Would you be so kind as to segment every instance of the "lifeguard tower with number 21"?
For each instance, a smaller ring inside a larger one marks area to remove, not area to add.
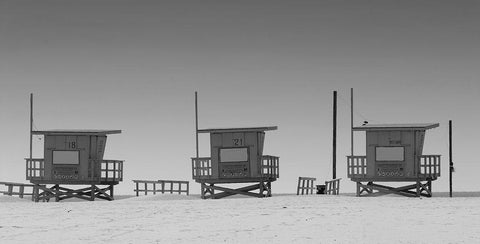
[[[195,181],[201,184],[201,196],[203,199],[212,198],[216,199],[238,194],[254,197],[271,197],[271,183],[279,177],[279,158],[275,156],[263,155],[264,142],[265,138],[265,131],[277,130],[277,126],[263,127],[233,128],[205,129],[199,130],[197,121],[196,123],[197,145],[197,157],[192,158],[192,176]],[[198,133],[210,133],[210,153],[211,157],[198,157]],[[256,183],[254,184],[235,189],[224,186],[219,186],[219,184],[231,184],[233,183]],[[258,193],[253,191],[258,190]]]

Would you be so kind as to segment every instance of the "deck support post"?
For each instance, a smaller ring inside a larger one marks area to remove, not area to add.
[[[420,195],[420,183],[418,180],[416,183],[416,196],[419,197]]]
[[[360,192],[361,184],[360,182],[356,182],[356,196],[359,197],[360,196]]]
[[[114,200],[114,189],[113,185],[109,185],[110,195],[111,199]]]
[[[39,202],[39,186],[38,184],[34,184],[34,188],[33,192],[32,201],[37,202]]]
[[[59,185],[57,184],[54,186],[56,191],[58,192],[60,189]],[[55,197],[55,201],[58,202],[59,202],[59,197],[57,194]]]
[[[201,183],[201,198],[204,199],[210,198],[211,196],[215,194],[214,191],[214,184],[210,184],[208,187],[206,183]]]
[[[272,196],[271,186],[271,182],[269,180],[267,183],[268,192],[267,190],[267,195],[265,196],[270,197]]]
[[[95,185],[91,185],[90,196],[90,200],[93,201],[95,200],[95,191],[96,193]]]

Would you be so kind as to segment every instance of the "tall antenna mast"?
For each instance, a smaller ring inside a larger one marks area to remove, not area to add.
[[[196,135],[196,157],[198,160],[199,156],[199,151],[198,134],[198,106],[197,97],[197,93],[195,90],[195,121],[196,131],[195,129]]]
[[[353,104],[353,88],[351,88],[351,156],[353,161],[354,153],[354,142],[353,125],[353,107],[354,109]]]
[[[30,163],[32,160],[32,150],[33,132],[33,93],[31,93],[30,96],[30,155],[29,153]]]
[[[332,161],[333,167],[333,179],[336,179],[336,160],[337,134],[337,91],[334,91],[333,94],[333,143]]]
[[[452,184],[452,174],[454,170],[453,162],[452,147],[452,120],[449,120],[449,162],[449,196],[452,197],[452,191],[453,193]]]

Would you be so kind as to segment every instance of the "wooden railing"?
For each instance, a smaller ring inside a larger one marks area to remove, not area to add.
[[[358,178],[365,177],[367,174],[367,163],[366,156],[347,156],[347,174],[348,178]]]
[[[279,178],[279,157],[267,155],[263,155],[262,160],[261,169],[261,173],[262,177],[277,178]]]
[[[436,178],[440,176],[440,155],[423,155],[419,157],[419,168],[420,168],[419,172],[419,176],[422,177]]]
[[[212,165],[210,157],[202,157],[200,158],[191,158],[192,162],[192,179],[208,179],[212,177]],[[279,157],[267,155],[262,156],[262,160],[260,172],[262,177],[277,178],[279,177]]]
[[[123,180],[123,161],[119,160],[103,160],[101,163],[101,181],[112,182],[118,182]]]
[[[100,169],[101,175],[101,181],[108,182],[117,182],[123,180],[123,161],[119,160],[102,160]],[[26,161],[26,180],[37,180],[42,179],[45,175],[45,164],[44,159],[37,158],[31,160],[27,158]]]
[[[195,179],[207,179],[212,177],[212,167],[211,158],[209,157],[201,157],[199,158],[192,158],[192,178]]]
[[[189,195],[189,182],[187,181],[160,180],[155,181],[149,180],[133,180],[135,187],[134,191],[136,194],[136,196],[139,196],[140,192],[144,192],[144,195],[148,195],[148,192],[152,192],[154,195],[158,192],[163,194],[168,193],[172,194],[175,193],[181,194],[182,193],[186,193],[186,195]],[[186,187],[181,187],[184,185]]]
[[[31,158],[33,159],[26,158],[26,178],[27,180],[36,179],[41,179],[44,177],[45,173],[44,159],[42,158]]]
[[[298,178],[297,191],[297,195],[304,195],[306,192],[307,196],[309,194],[313,194],[313,192],[316,188],[314,184],[314,182],[316,179],[317,178],[307,177],[300,177]]]
[[[340,186],[340,182],[341,178],[337,178],[339,179],[334,179],[329,181],[325,181],[325,194],[332,195],[337,195],[339,194]]]
[[[28,184],[9,182],[0,182],[0,184],[8,188],[5,190],[1,190],[0,188],[0,193],[2,193],[5,195],[14,196],[18,196],[22,198],[27,195],[31,195],[33,199],[33,193],[34,185],[32,184]],[[26,192],[25,190],[28,188],[32,189],[31,190]]]

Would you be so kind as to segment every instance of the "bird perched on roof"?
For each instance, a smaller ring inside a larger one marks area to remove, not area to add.
[[[362,125],[363,126],[367,125],[368,123],[368,121],[364,121]]]

